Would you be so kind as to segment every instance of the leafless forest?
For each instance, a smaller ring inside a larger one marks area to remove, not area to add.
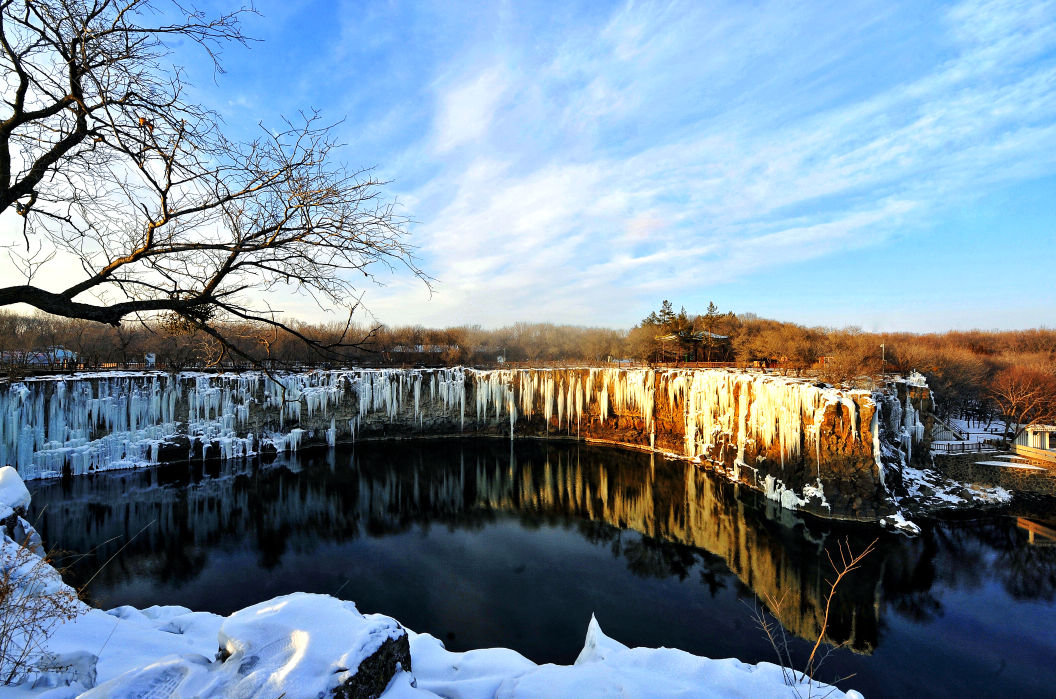
[[[814,377],[829,382],[868,386],[884,373],[921,371],[935,390],[940,415],[987,420],[1033,403],[1030,396],[1040,395],[1047,408],[1029,407],[1030,416],[1040,420],[1056,395],[1056,330],[962,331],[926,334],[865,332],[858,328],[819,328],[761,318],[751,313],[720,312],[712,305],[705,314],[676,313],[668,302],[629,330],[525,322],[495,329],[467,326],[437,329],[418,326],[346,327],[345,323],[319,324],[294,323],[298,332],[327,346],[345,334],[362,340],[360,347],[339,347],[325,353],[287,333],[258,324],[226,324],[225,333],[246,354],[277,368],[352,365],[375,366],[424,366],[579,363],[604,364],[619,360],[651,364],[722,363]],[[147,355],[153,355],[157,367],[171,371],[209,367],[238,368],[238,358],[220,348],[212,336],[164,317],[112,326],[87,321],[0,311],[0,350],[5,370],[14,376],[40,370],[143,367]]]

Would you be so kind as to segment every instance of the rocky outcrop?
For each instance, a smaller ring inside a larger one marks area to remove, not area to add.
[[[355,673],[333,690],[334,699],[377,699],[384,691],[396,673],[402,670],[411,672],[412,668],[409,644],[407,634],[405,633],[397,638],[386,639],[376,651],[361,661]]]
[[[195,654],[170,655],[111,679],[81,696],[85,699],[110,699],[155,696],[287,697],[291,699],[316,699],[331,696],[347,699],[377,699],[398,672],[412,670],[408,634],[398,622],[386,616],[360,614],[353,603],[325,595],[294,593],[263,602],[239,611],[223,620],[218,635],[220,651],[214,660]],[[127,607],[130,617],[139,613]]]
[[[888,498],[887,474],[897,482],[902,465],[926,453],[927,432],[920,420],[931,400],[924,383],[896,382],[878,393],[844,389],[771,374],[722,370],[560,369],[480,371],[458,368],[431,370],[345,370],[276,376],[183,374],[99,375],[12,385],[0,391],[0,458],[14,460],[24,477],[190,459],[233,458],[362,440],[476,435],[598,441],[660,451],[700,462],[792,509],[802,509],[824,516],[874,521],[895,511]]]

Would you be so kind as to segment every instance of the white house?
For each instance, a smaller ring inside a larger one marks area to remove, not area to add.
[[[1032,425],[1027,427],[1016,439],[1016,444],[1037,449],[1052,450],[1056,450],[1056,426],[1050,425]]]

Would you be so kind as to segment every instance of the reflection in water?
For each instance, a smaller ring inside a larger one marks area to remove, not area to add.
[[[354,561],[342,580],[343,595],[361,601],[362,595],[414,597],[422,581],[405,579],[388,557],[438,555],[440,569],[427,583],[436,599],[476,599],[482,609],[493,603],[489,596],[522,595],[530,606],[546,578],[511,586],[530,567],[551,566],[548,575],[574,579],[584,554],[561,553],[569,544],[552,533],[569,530],[630,572],[643,595],[683,595],[686,584],[696,586],[694,605],[705,594],[739,630],[741,618],[750,626],[751,612],[736,600],[785,595],[785,625],[808,642],[817,639],[830,569],[826,554],[846,539],[856,552],[880,536],[877,552],[840,586],[831,611],[828,639],[866,655],[879,650],[905,621],[923,629],[948,613],[943,591],[984,592],[998,584],[1010,598],[1043,608],[1052,635],[1056,586],[1056,548],[1032,546],[1010,517],[930,527],[916,540],[885,534],[874,527],[800,518],[751,491],[744,491],[689,464],[606,447],[484,440],[360,444],[356,449],[279,460],[263,466],[213,463],[75,478],[37,487],[33,505],[42,510],[38,528],[49,543],[78,553],[95,549],[93,562],[74,566],[72,581],[85,578],[135,536],[88,590],[111,604],[165,603],[203,579],[219,578],[208,597],[188,606],[223,613],[295,589],[331,592],[326,562]],[[503,558],[518,538],[480,539],[485,532],[500,532],[511,521],[543,542],[532,558],[510,566],[500,581],[464,547],[486,547],[482,560]],[[369,592],[355,571],[387,567],[381,589]],[[750,638],[746,648],[719,645],[719,654],[746,656],[762,651]],[[478,566],[457,582],[446,581],[444,567]],[[256,573],[240,577],[234,571],[250,551]],[[452,539],[461,549],[447,549],[448,539],[431,532],[436,528],[471,536]],[[589,594],[595,607],[606,592],[595,580]],[[865,664],[877,676],[883,658]],[[479,646],[504,642],[486,634]],[[394,610],[378,608],[412,625]],[[322,572],[307,573],[314,560]]]

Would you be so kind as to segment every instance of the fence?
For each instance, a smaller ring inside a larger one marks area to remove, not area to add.
[[[1056,530],[1039,523],[1032,521],[1022,517],[1017,517],[1017,527],[1027,531],[1029,543],[1038,546],[1056,546]]]
[[[940,441],[967,440],[967,435],[958,430],[944,420],[936,416],[932,432],[933,440]]]
[[[932,444],[931,448],[933,452],[952,454],[961,453],[970,453],[1000,450],[1003,446],[1002,440],[993,440],[989,439],[978,442],[964,442],[937,444]]]
[[[0,377],[24,377],[41,376],[82,371],[144,371],[153,370],[173,372],[178,371],[243,371],[255,368],[248,364],[234,364],[226,363],[221,367],[199,362],[190,362],[175,364],[160,360],[150,365],[142,361],[87,363],[67,361],[49,363],[38,362],[31,365],[7,363],[0,363]],[[607,361],[576,360],[520,362],[472,362],[467,365],[480,369],[513,368],[521,369],[572,368],[592,367],[607,368],[745,368],[741,364],[727,362],[651,363],[629,360]],[[416,361],[404,358],[363,358],[340,362],[316,362],[288,363],[273,361],[263,363],[264,368],[275,370],[309,371],[314,369],[367,368],[444,368],[452,366],[441,361]]]

